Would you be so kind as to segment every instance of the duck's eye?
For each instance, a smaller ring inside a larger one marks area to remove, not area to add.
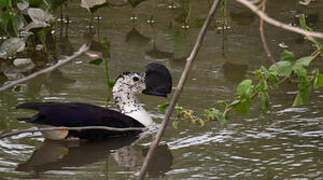
[[[139,80],[139,78],[137,77],[133,77],[133,81],[135,81],[135,82]]]

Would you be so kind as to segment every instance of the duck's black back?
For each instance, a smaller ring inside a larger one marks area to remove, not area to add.
[[[18,118],[18,120],[38,124],[54,126],[76,127],[87,126],[104,126],[121,128],[136,127],[145,127],[136,120],[119,112],[113,110],[107,109],[92,105],[79,103],[66,103],[44,102],[45,103],[37,102],[34,103],[25,103],[18,106],[16,108],[31,109],[39,111],[39,113],[30,118]],[[103,130],[85,130],[83,131],[69,131],[69,136],[71,136],[89,139],[94,139],[124,135],[132,132],[115,132]]]

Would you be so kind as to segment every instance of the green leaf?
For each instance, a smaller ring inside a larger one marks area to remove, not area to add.
[[[293,64],[289,61],[280,61],[270,67],[270,71],[276,73],[281,76],[289,76],[291,73],[293,69]]]
[[[165,102],[165,103],[159,105],[158,108],[158,112],[163,113],[164,113],[166,109],[169,105],[169,102]]]
[[[172,123],[172,124],[175,129],[179,129],[178,128],[179,121],[178,120],[174,120]]]
[[[317,74],[315,77],[313,85],[314,89],[316,89],[320,87],[323,87],[323,74]]]
[[[196,121],[196,123],[200,124],[201,128],[202,127],[205,125],[205,121],[203,119],[199,118],[197,118]]]
[[[218,100],[217,103],[218,103],[222,106],[225,107],[227,106],[227,103],[226,102],[222,100]]]
[[[275,88],[278,88],[279,82],[279,78],[277,77],[278,76],[272,73],[270,75],[270,80]]]
[[[252,81],[250,80],[246,80],[242,81],[238,86],[237,89],[237,93],[241,98],[245,99],[249,99],[251,97],[253,90],[254,86],[252,85]]]
[[[305,57],[298,59],[293,67],[293,71],[297,74],[298,77],[305,77],[307,74],[307,68],[312,60],[313,58],[310,56],[306,57]]]
[[[254,74],[255,74],[255,78],[258,80],[262,78],[262,72],[260,70],[256,70]]]
[[[303,57],[297,60],[295,64],[295,65],[299,65],[304,67],[308,67],[310,63],[313,59],[313,57],[309,56],[305,57]]]
[[[248,101],[246,101],[246,102],[238,104],[234,107],[234,109],[236,112],[237,113],[241,115],[245,115],[244,116],[248,114],[250,106],[250,102]]]
[[[286,50],[285,50],[281,53],[280,60],[283,61],[288,61],[293,62],[297,59],[296,58],[293,52]]]
[[[311,86],[310,82],[306,81],[299,83],[298,86],[298,93],[296,97],[297,98],[295,98],[292,106],[298,106],[304,104],[308,102],[311,91]]]
[[[320,53],[323,54],[323,44],[320,44],[319,47]]]
[[[268,110],[270,106],[269,101],[269,96],[268,92],[265,92],[261,93],[261,100],[262,106],[261,108],[264,113],[266,113]]]
[[[238,100],[234,100],[229,106],[234,106],[240,103],[242,101]]]
[[[306,15],[302,14],[299,16],[299,21],[300,25],[304,30],[308,31],[312,31],[312,30],[306,23],[305,16]]]
[[[207,120],[218,120],[220,115],[221,114],[219,110],[214,108],[208,108],[210,109],[205,109],[204,112],[204,116],[205,116]]]
[[[92,60],[88,63],[91,64],[96,65],[100,65],[103,61],[103,59],[102,58],[98,58],[93,60]]]

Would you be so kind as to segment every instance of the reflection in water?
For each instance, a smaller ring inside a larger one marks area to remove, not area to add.
[[[169,60],[173,57],[173,53],[168,52],[159,50],[156,44],[156,32],[153,26],[150,26],[151,28],[153,38],[152,39],[152,48],[150,49],[145,52],[146,56],[146,60],[148,57],[149,59],[158,60]]]
[[[93,32],[90,28],[89,31],[84,33],[83,35],[83,39],[90,44],[90,46],[89,50],[85,53],[89,56],[93,58],[93,54],[96,54],[96,56],[101,57],[103,56],[104,49],[102,45],[103,44],[98,41],[94,40],[95,32]],[[98,33],[100,32],[98,31],[97,31]],[[99,38],[99,33],[98,36]]]
[[[126,35],[126,42],[129,44],[131,44],[135,45],[139,47],[143,47],[149,42],[150,42],[151,39],[141,34],[136,28],[132,28]]]
[[[252,13],[252,12],[248,10],[249,11],[244,11],[238,12],[230,11],[230,16],[232,20],[233,21],[235,22],[239,25],[243,26],[247,26],[254,22],[256,18],[255,17],[254,13]]]
[[[156,45],[155,41],[153,41],[153,45],[152,49],[149,50],[144,53],[148,56],[149,56],[150,59],[159,60],[164,60],[164,59],[168,60],[172,58],[173,57],[173,53],[162,51],[157,48]]]
[[[241,81],[246,78],[245,77],[246,73],[247,73],[248,65],[244,64],[234,64],[226,61],[223,65],[222,67],[224,74],[224,78],[229,81],[237,83]]]
[[[26,162],[19,164],[16,168],[17,171],[35,172],[37,174],[51,170],[61,170],[65,168],[78,167],[83,167],[90,164],[106,160],[111,152],[118,166],[136,169],[141,166],[148,149],[142,146],[135,144],[137,137],[122,137],[120,138],[115,138],[103,141],[90,142],[84,141],[54,141],[46,140],[32,155]],[[167,145],[160,145],[157,149],[153,157],[153,162],[158,162],[158,165],[153,165],[149,167],[148,174],[153,177],[163,176],[165,172],[169,171],[173,161],[173,157]]]

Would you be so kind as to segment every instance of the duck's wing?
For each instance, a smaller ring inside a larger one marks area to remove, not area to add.
[[[107,109],[92,105],[79,103],[66,103],[44,102],[34,102],[32,103],[26,103],[18,105],[17,108],[37,110],[38,112],[37,114],[29,118],[18,118],[18,120],[32,123],[37,124],[55,126],[73,127],[90,126],[104,126],[121,128],[136,127],[145,127],[140,123],[134,119],[117,111]],[[112,135],[119,135],[125,133],[117,132],[113,132],[102,130],[87,130],[85,131],[70,131],[68,136],[73,136],[80,137],[87,133],[93,134],[93,133],[97,135],[99,131],[99,134]]]

